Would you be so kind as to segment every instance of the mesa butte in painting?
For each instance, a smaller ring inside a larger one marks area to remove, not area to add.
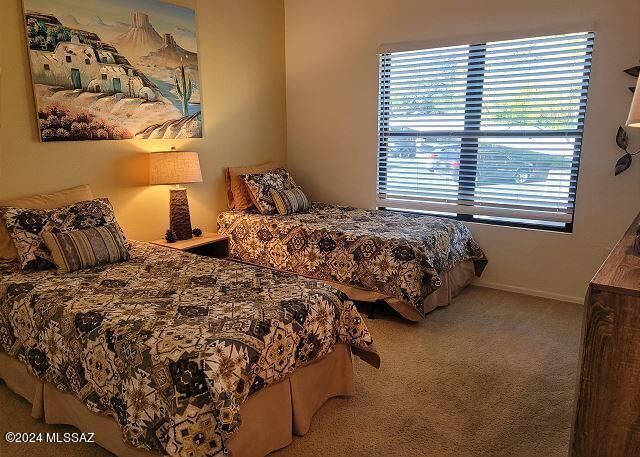
[[[202,121],[195,16],[194,10],[155,0],[24,0],[25,21],[38,122],[42,141],[72,141],[79,140],[189,138],[202,138]]]

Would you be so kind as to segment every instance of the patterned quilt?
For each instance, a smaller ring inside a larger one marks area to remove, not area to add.
[[[219,231],[230,235],[230,256],[242,261],[319,279],[323,279],[378,292],[396,298],[413,307],[424,318],[424,298],[442,285],[441,275],[463,260],[475,260],[476,275],[480,275],[487,262],[486,257],[464,224],[453,219],[384,210],[369,210],[318,203],[312,203],[309,211],[290,215],[262,215],[253,210],[223,212],[218,219]]]
[[[132,446],[177,456],[221,455],[227,452],[226,444],[241,424],[240,406],[249,396],[331,351],[337,342],[349,343],[355,353],[376,366],[380,364],[370,334],[352,302],[325,283],[223,260],[206,258],[133,241],[130,245],[132,258],[126,262],[60,275],[48,271],[20,274],[16,264],[0,265],[0,349],[25,363],[31,373],[64,391],[72,393],[92,411],[112,416],[121,427],[124,440]]]

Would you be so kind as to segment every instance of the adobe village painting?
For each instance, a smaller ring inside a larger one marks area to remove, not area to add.
[[[45,142],[87,140],[192,138],[202,137],[202,130],[195,17],[194,10],[154,0],[24,0],[25,18],[33,84],[41,140]]]

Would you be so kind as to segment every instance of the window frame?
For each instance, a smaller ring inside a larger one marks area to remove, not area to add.
[[[573,233],[578,194],[579,174],[582,158],[583,142],[591,76],[590,66],[593,58],[593,46],[595,35],[594,31],[576,32],[591,34],[591,47],[586,50],[584,63],[582,84],[585,88],[585,111],[578,116],[576,129],[569,129],[546,131],[527,131],[491,130],[481,131],[485,68],[487,46],[490,40],[468,45],[468,56],[473,54],[475,62],[482,61],[479,66],[476,62],[474,72],[466,72],[464,127],[460,132],[447,132],[441,131],[408,133],[404,132],[391,132],[389,128],[391,116],[391,96],[390,83],[391,55],[402,51],[384,51],[379,54],[378,97],[378,138],[376,162],[377,169],[376,188],[376,200],[378,201],[382,189],[386,189],[387,175],[387,168],[382,169],[381,162],[388,163],[389,140],[395,137],[422,138],[434,137],[439,138],[447,137],[456,138],[455,134],[460,133],[460,151],[466,154],[460,154],[460,169],[465,169],[465,177],[473,177],[473,181],[460,179],[456,182],[458,190],[458,201],[468,201],[473,205],[473,198],[478,181],[477,176],[478,154],[481,137],[502,137],[547,138],[555,136],[575,139],[572,160],[577,162],[576,175],[570,177],[569,193],[574,190],[571,221],[555,223],[532,219],[531,222],[522,222],[514,215],[511,221],[509,216],[486,216],[474,214],[442,214],[434,210],[404,209],[377,204],[376,208],[399,212],[429,214],[462,221],[490,225],[569,233]],[[420,52],[440,47],[411,49]],[[514,39],[530,39],[539,38],[534,36]],[[471,137],[468,132],[479,132]]]

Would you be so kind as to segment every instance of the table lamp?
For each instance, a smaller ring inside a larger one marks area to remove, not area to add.
[[[178,240],[185,240],[193,237],[186,188],[179,185],[183,184],[202,182],[198,153],[194,152],[178,152],[173,150],[168,152],[151,153],[149,163],[149,184],[154,185],[162,185],[171,184],[176,185],[170,191],[170,229],[175,233]]]

